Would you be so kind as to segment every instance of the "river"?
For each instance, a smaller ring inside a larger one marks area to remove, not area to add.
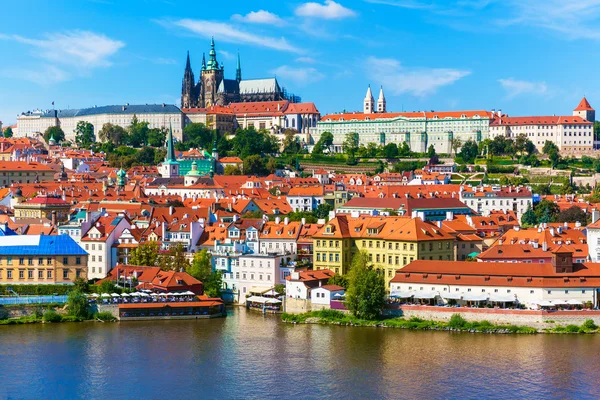
[[[483,399],[600,398],[600,335],[501,335],[408,331],[394,329],[282,324],[277,317],[236,310],[226,319],[107,323],[77,323],[0,326],[0,398],[19,399],[228,399]]]

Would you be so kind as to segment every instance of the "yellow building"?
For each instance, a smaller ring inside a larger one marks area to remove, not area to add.
[[[14,183],[50,182],[54,180],[55,171],[46,165],[37,162],[15,161],[0,161],[0,186],[9,186]]]
[[[87,265],[88,255],[70,236],[64,235],[51,236],[41,235],[28,235],[24,236],[12,235],[0,237],[0,283],[5,284],[72,284],[76,278],[82,278],[87,280]]]
[[[14,199],[14,215],[16,220],[32,218],[41,219],[49,219],[54,224],[68,220],[71,206],[59,196],[45,195],[41,195],[25,202],[21,202],[21,197],[17,189]]]
[[[313,237],[314,248],[313,261],[314,269],[332,269],[335,273],[346,274],[349,270],[352,258],[358,251],[366,251],[373,266],[384,274],[387,286],[395,275],[395,271],[417,259],[426,260],[454,260],[454,237],[446,230],[431,222],[425,222],[418,218],[373,216],[361,216],[357,218],[350,218],[345,215],[339,215],[326,224],[320,232]]]

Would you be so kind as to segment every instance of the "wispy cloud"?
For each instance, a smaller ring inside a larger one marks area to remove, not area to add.
[[[295,13],[298,16],[325,19],[342,19],[357,16],[356,12],[332,0],[325,0],[324,4],[313,2],[309,2],[302,4],[296,8]]]
[[[423,97],[434,93],[441,87],[450,85],[463,78],[470,75],[470,71],[457,69],[445,68],[405,68],[397,59],[369,57],[365,66],[368,74],[369,78],[381,84],[388,90],[395,94],[408,93],[419,97]]]
[[[314,58],[310,57],[299,57],[295,59],[296,62],[303,63],[312,64],[316,63],[316,60]]]
[[[320,72],[316,69],[312,67],[300,68],[292,67],[287,65],[283,65],[270,71],[270,73],[288,80],[295,82],[297,86],[302,86],[316,82],[321,80],[326,76]]]
[[[159,58],[152,59],[152,62],[156,64],[163,65],[174,65],[179,63],[176,60],[168,58],[163,58],[159,57]]]
[[[367,3],[385,5],[403,8],[410,9],[430,9],[436,6],[432,3],[426,3],[421,1],[411,0],[365,0]]]
[[[227,23],[202,20],[184,19],[172,21],[161,20],[157,22],[164,26],[180,28],[195,35],[207,38],[215,36],[221,41],[232,43],[245,44],[268,48],[281,51],[300,53],[301,50],[288,42],[284,37],[278,38],[256,34],[239,28]]]
[[[548,93],[548,88],[545,82],[534,82],[521,80],[517,80],[512,78],[505,79],[499,79],[498,81],[506,92],[509,99],[525,94],[542,95]]]
[[[69,73],[53,65],[43,64],[36,69],[18,68],[0,69],[0,76],[10,79],[14,79],[28,81],[42,86],[53,85],[67,80],[71,77]]]
[[[120,40],[114,40],[104,35],[88,31],[70,31],[65,33],[50,33],[46,34],[40,39],[35,39],[17,35],[0,35],[0,39],[9,40],[24,44],[36,48],[32,55],[45,59],[54,63],[64,64],[80,68],[88,68],[105,67],[111,65],[110,57],[126,45]]]
[[[277,26],[281,26],[285,25],[285,21],[275,14],[265,10],[260,10],[258,11],[253,11],[245,15],[235,14],[232,17],[233,20],[242,22],[258,24],[264,24]]]

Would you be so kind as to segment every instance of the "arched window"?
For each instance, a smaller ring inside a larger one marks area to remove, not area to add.
[[[292,128],[295,128],[295,119],[292,119]]]

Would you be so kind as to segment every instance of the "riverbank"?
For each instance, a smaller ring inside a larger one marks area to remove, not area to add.
[[[281,318],[283,322],[295,324],[315,324],[362,327],[372,327],[393,328],[413,330],[428,330],[479,333],[514,334],[559,333],[598,333],[598,328],[591,319],[580,326],[572,324],[564,326],[556,326],[552,328],[539,329],[523,325],[503,324],[494,324],[488,321],[468,321],[458,314],[453,314],[449,321],[441,321],[427,320],[416,317],[407,318],[390,318],[378,320],[364,320],[336,310],[322,310],[299,314],[293,314],[283,313]]]
[[[111,313],[101,312],[90,314],[91,318],[84,318],[77,316],[67,314],[65,309],[57,306],[51,307],[47,305],[36,304],[38,305],[24,305],[6,306],[0,307],[0,325],[16,325],[27,324],[50,323],[73,322],[97,321],[108,322],[117,320]]]

